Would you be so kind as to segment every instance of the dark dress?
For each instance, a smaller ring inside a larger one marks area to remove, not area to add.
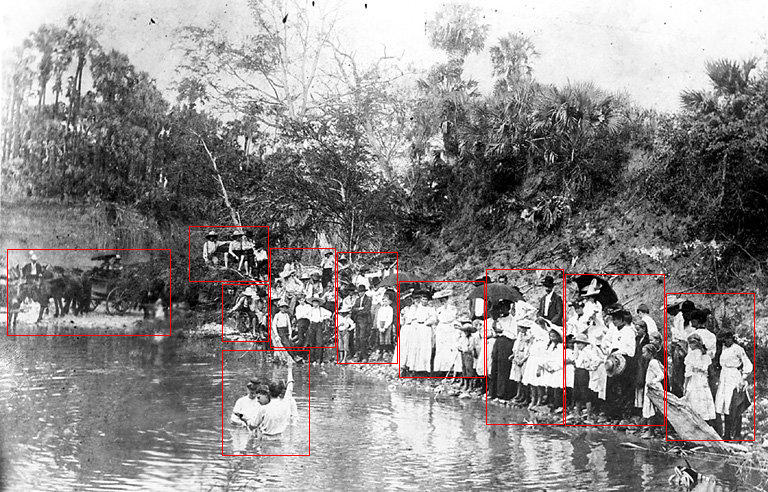
[[[490,397],[508,400],[515,396],[515,386],[514,381],[509,380],[512,363],[508,358],[513,352],[514,341],[504,336],[501,336],[496,338],[492,351],[492,362],[490,378]]]

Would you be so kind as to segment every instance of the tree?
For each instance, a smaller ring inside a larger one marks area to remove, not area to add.
[[[522,34],[510,33],[499,39],[498,43],[490,48],[490,54],[493,70],[492,74],[496,79],[496,91],[504,91],[524,81],[530,82],[533,72],[533,59],[539,56],[531,40]]]
[[[450,3],[442,5],[441,9],[436,12],[434,18],[427,23],[427,28],[430,45],[435,48],[447,52],[451,59],[463,61],[467,55],[473,52],[480,52],[484,47],[490,25],[480,23],[481,9],[464,3]]]

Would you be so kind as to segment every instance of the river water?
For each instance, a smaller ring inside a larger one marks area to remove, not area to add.
[[[474,400],[438,399],[423,392],[391,387],[385,382],[367,378],[353,368],[296,366],[295,374],[299,417],[279,442],[249,443],[247,454],[310,454],[306,456],[221,456],[233,453],[229,414],[236,399],[246,393],[243,385],[251,376],[285,378],[285,368],[272,363],[266,353],[226,352],[222,370],[222,350],[249,347],[212,340],[187,340],[146,337],[4,337],[0,344],[0,398],[5,486],[10,490],[256,490],[279,487],[284,490],[672,490],[666,481],[680,460],[659,452],[661,443],[633,441],[652,450],[640,451],[619,446],[626,437],[612,432],[556,427],[485,426],[485,404]],[[716,490],[741,490],[736,468],[722,461],[696,456],[690,465],[717,478]],[[222,426],[222,380],[225,421]]]

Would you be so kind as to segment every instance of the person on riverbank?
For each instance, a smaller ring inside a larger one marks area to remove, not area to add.
[[[722,334],[723,346],[720,358],[721,372],[715,402],[715,410],[720,416],[724,424],[721,434],[724,440],[730,440],[738,437],[741,424],[741,414],[732,404],[735,398],[741,393],[746,392],[747,384],[754,368],[752,363],[741,346],[735,343],[734,333],[729,331]]]
[[[219,257],[218,248],[222,243],[218,241],[218,233],[211,229],[205,236],[205,240],[202,253],[203,259],[206,265],[214,267],[218,267],[220,265],[221,261]]]
[[[431,371],[432,344],[433,342],[433,327],[438,323],[435,308],[429,305],[429,292],[425,290],[414,292],[416,301],[410,313],[411,319],[411,332],[412,340],[408,357],[409,369],[414,372],[421,373],[427,373]]]
[[[462,366],[462,391],[469,391],[472,386],[472,378],[476,376],[474,367],[475,361],[479,354],[477,343],[477,337],[473,336],[477,329],[471,320],[465,318],[460,321],[460,329],[463,334],[458,340],[457,351],[461,354]]]
[[[715,408],[707,377],[707,372],[711,363],[711,359],[705,346],[699,334],[693,333],[688,338],[689,351],[685,359],[685,398],[688,402],[692,410],[697,413],[700,417],[712,425],[715,419]]]
[[[314,363],[322,363],[323,355],[323,351],[322,347],[326,345],[324,333],[324,324],[331,318],[333,313],[320,306],[324,303],[324,299],[320,297],[312,297],[310,300],[312,306],[309,315],[309,325],[307,343],[307,347],[310,347],[310,360]]]
[[[333,282],[333,279],[335,267],[335,255],[333,250],[327,250],[324,254],[323,260],[321,264],[322,272],[321,278],[321,282],[324,288],[325,288]]]
[[[273,347],[277,347],[277,346],[289,348],[294,346],[291,340],[292,329],[293,331],[291,317],[289,313],[289,304],[283,300],[278,303],[279,311],[272,319],[272,336],[273,340],[272,343]],[[279,341],[280,345],[274,344]],[[275,340],[275,335],[277,335],[277,340]]]
[[[445,375],[458,370],[459,362],[459,354],[456,348],[457,342],[460,332],[456,328],[458,317],[458,310],[449,300],[453,293],[451,289],[447,289],[436,292],[433,296],[433,300],[437,305],[436,309],[437,323],[434,330],[435,348],[435,352],[433,364],[433,371],[439,375]]]
[[[350,338],[351,334],[355,328],[355,324],[350,315],[351,313],[351,306],[342,306],[339,312],[340,315],[339,320],[339,362],[343,363],[347,362],[347,358],[350,350]]]
[[[664,369],[658,355],[660,352],[659,348],[654,344],[647,344],[641,348],[642,357],[647,361],[647,368],[646,372],[642,416],[646,425],[656,425],[661,424],[663,415],[659,414],[648,396],[648,388],[660,386],[664,380]],[[649,428],[642,436],[644,438],[649,438],[653,436],[653,429]]]
[[[352,319],[354,320],[356,328],[355,335],[355,344],[356,354],[355,358],[359,361],[367,359],[369,352],[370,335],[372,323],[371,314],[371,308],[372,302],[370,296],[367,295],[367,287],[360,283],[357,288],[357,296],[352,308]]]
[[[378,359],[383,360],[387,357],[387,353],[392,351],[392,332],[394,325],[394,311],[391,305],[391,298],[387,295],[381,296],[381,305],[376,312],[376,319],[375,326],[378,337],[378,342],[377,351],[380,355]]]
[[[544,279],[541,285],[545,288],[546,294],[540,299],[538,311],[538,316],[547,320],[551,323],[557,326],[563,326],[563,300],[554,290],[555,283],[553,277],[548,275]]]
[[[496,335],[496,339],[491,351],[491,364],[489,378],[489,398],[498,398],[504,400],[509,400],[513,398],[516,388],[515,380],[510,377],[513,363],[510,359],[513,353],[516,339],[518,335],[517,330],[517,326],[513,317],[507,312],[505,316],[500,316],[491,323]]]
[[[647,328],[647,332],[649,336],[654,334],[659,333],[658,327],[654,319],[650,315],[650,308],[645,304],[640,304],[637,308],[636,312],[640,318],[641,321],[645,322]]]
[[[563,340],[559,331],[554,328],[550,328],[548,333],[549,341],[546,347],[539,366],[541,373],[540,380],[545,392],[545,399],[551,410],[556,411],[561,410],[563,405],[564,363]]]
[[[298,296],[297,304],[294,311],[295,319],[295,329],[298,338],[297,347],[308,347],[307,341],[310,322],[309,319],[312,307],[303,293]]]

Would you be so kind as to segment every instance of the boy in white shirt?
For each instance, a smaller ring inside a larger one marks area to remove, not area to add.
[[[272,337],[273,335],[272,346],[274,347],[278,346],[289,347],[293,346],[290,337],[292,330],[292,325],[290,315],[288,310],[289,306],[287,302],[281,301],[279,304],[280,311],[273,317],[272,324]],[[282,342],[282,345],[277,345],[278,340],[273,340],[276,334]]]
[[[355,324],[350,315],[351,311],[351,306],[342,306],[339,312],[340,315],[338,328],[339,334],[339,363],[346,363],[349,350],[350,333],[355,329]]]
[[[377,312],[375,325],[378,331],[378,350],[383,355],[386,350],[392,350],[391,340],[394,317],[394,313],[391,304],[391,300],[388,295],[384,295],[381,300],[382,303]]]

